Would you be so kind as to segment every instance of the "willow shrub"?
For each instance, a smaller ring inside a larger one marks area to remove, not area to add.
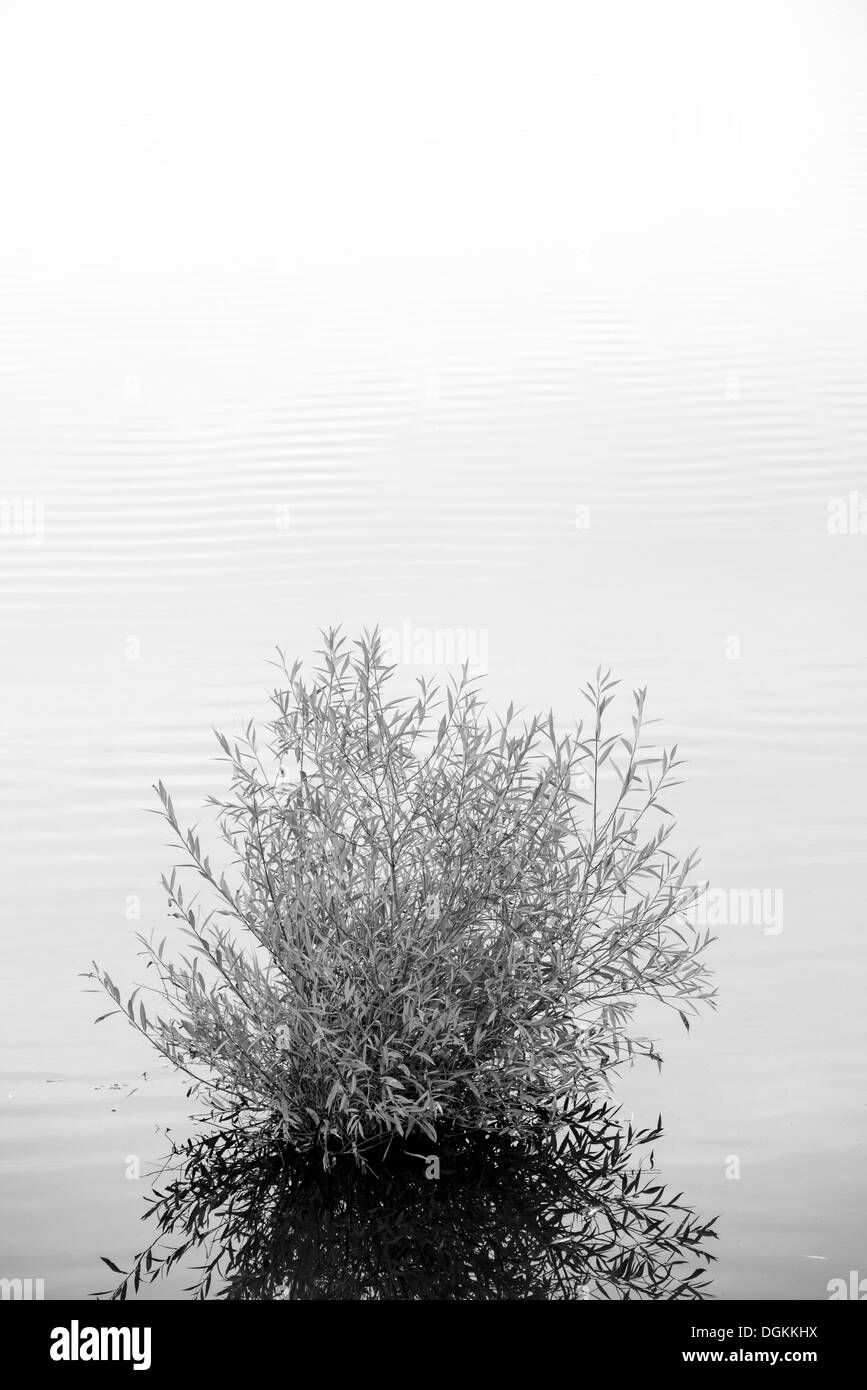
[[[557,1124],[565,1106],[602,1090],[611,1069],[634,1054],[657,1056],[652,1043],[633,1034],[634,1007],[647,997],[676,1008],[684,1021],[711,995],[702,953],[707,943],[683,917],[696,891],[688,882],[693,860],[680,861],[667,847],[673,820],[663,803],[680,764],[675,751],[643,749],[645,691],[636,692],[629,734],[609,733],[606,719],[616,683],[602,673],[584,690],[590,716],[562,735],[551,717],[519,720],[510,706],[503,720],[489,713],[468,673],[441,686],[419,678],[415,695],[399,696],[377,632],[354,644],[332,631],[310,683],[283,659],[266,739],[250,723],[243,738],[217,737],[232,778],[225,801],[214,801],[231,862],[215,869],[195,832],[180,827],[169,793],[159,784],[162,809],[186,861],[162,881],[188,949],[173,955],[165,940],[142,939],[158,1004],[137,989],[126,1006],[115,983],[96,965],[95,978],[163,1056],[187,1073],[215,1117],[246,1115],[252,1128],[273,1126],[291,1152],[364,1163],[391,1143],[435,1141],[442,1128],[520,1137]],[[184,869],[191,869],[209,897],[188,899]]]

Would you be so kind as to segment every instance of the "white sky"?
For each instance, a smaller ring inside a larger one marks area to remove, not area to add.
[[[0,165],[4,194],[0,246],[7,267],[29,257],[61,273],[109,257],[159,276],[198,262],[244,271],[268,257],[357,261],[359,257],[447,257],[453,253],[591,256],[611,270],[721,261],[772,261],[783,241],[790,256],[829,255],[841,216],[865,220],[863,175],[867,10],[859,1],[774,0],[481,3],[474,0],[253,3],[5,0],[0,15]]]

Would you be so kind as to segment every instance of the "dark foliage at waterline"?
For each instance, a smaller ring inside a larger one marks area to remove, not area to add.
[[[138,1031],[191,1080],[190,1092],[206,1102],[208,1130],[187,1154],[169,1197],[156,1200],[157,1219],[188,1247],[224,1218],[203,1177],[230,1203],[233,1196],[205,1160],[220,1153],[248,1195],[260,1181],[304,1193],[303,1173],[353,1184],[342,1213],[344,1226],[385,1180],[385,1153],[444,1151],[460,1168],[461,1134],[469,1146],[494,1143],[537,1171],[546,1154],[559,1181],[574,1159],[555,1148],[573,1113],[591,1115],[615,1067],[640,1054],[660,1060],[651,1041],[635,1036],[631,1023],[639,999],[676,1007],[684,1023],[713,995],[702,953],[709,942],[688,923],[693,859],[679,860],[668,847],[674,820],[664,804],[680,764],[675,753],[645,745],[643,690],[634,694],[630,733],[608,733],[604,721],[618,683],[600,672],[583,693],[591,715],[562,735],[551,715],[518,721],[511,706],[502,719],[490,714],[466,673],[441,688],[420,678],[415,694],[396,697],[377,632],[353,645],[332,631],[309,686],[284,660],[264,741],[252,723],[238,741],[217,735],[230,775],[230,792],[215,804],[228,862],[216,870],[195,831],[181,829],[169,792],[159,783],[162,812],[185,859],[163,881],[184,948],[141,938],[152,983],[123,1004],[119,988],[96,963],[92,975]],[[192,871],[200,890],[190,899],[184,872]],[[614,1164],[621,1142],[607,1129]]]
[[[156,1278],[191,1249],[203,1255],[192,1292],[235,1300],[294,1299],[406,1300],[695,1299],[705,1298],[714,1222],[702,1222],[676,1197],[670,1198],[647,1167],[653,1160],[647,1149],[661,1132],[624,1130],[608,1107],[583,1100],[565,1110],[558,1134],[545,1124],[517,1138],[456,1128],[442,1132],[436,1150],[439,1178],[427,1178],[433,1154],[414,1151],[395,1139],[365,1168],[343,1158],[326,1170],[311,1152],[302,1154],[286,1145],[279,1128],[252,1129],[243,1114],[175,1149],[173,1179],[155,1192],[152,1210],[160,1234],[138,1257],[111,1296],[120,1299]]]

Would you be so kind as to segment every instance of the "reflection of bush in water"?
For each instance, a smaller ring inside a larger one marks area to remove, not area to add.
[[[367,1169],[336,1158],[326,1171],[318,1155],[288,1152],[278,1131],[251,1131],[242,1119],[177,1147],[175,1178],[157,1197],[154,1209],[162,1237],[180,1236],[182,1243],[158,1255],[159,1242],[141,1255],[114,1297],[155,1278],[185,1253],[202,1248],[197,1296],[204,1297],[212,1286],[229,1299],[559,1299],[693,1299],[705,1296],[713,1222],[702,1222],[676,1198],[672,1201],[646,1167],[653,1162],[647,1147],[661,1131],[622,1129],[608,1108],[582,1100],[565,1118],[557,1138],[547,1126],[519,1141],[480,1132],[451,1131],[436,1145],[440,1179],[425,1179],[432,1166],[423,1146],[392,1143],[387,1152],[369,1154]]]

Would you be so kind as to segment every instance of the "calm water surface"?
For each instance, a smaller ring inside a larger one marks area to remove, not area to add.
[[[726,5],[702,43],[685,6],[661,6],[650,29],[634,5],[624,28],[596,14],[597,64],[570,30],[549,73],[533,48],[522,52],[523,115],[502,83],[432,38],[431,62],[453,66],[449,113],[413,97],[413,72],[389,76],[395,120],[362,105],[357,129],[338,97],[361,82],[349,39],[328,58],[329,86],[291,88],[318,44],[305,28],[285,81],[268,65],[261,96],[249,65],[274,62],[259,31],[210,30],[201,72],[165,74],[168,112],[145,119],[130,55],[143,35],[118,31],[120,71],[86,68],[96,87],[61,130],[35,125],[32,163],[11,156],[10,181],[23,195],[0,244],[0,433],[5,533],[0,537],[2,1034],[0,1275],[45,1278],[47,1297],[79,1296],[106,1285],[100,1253],[121,1262],[142,1243],[143,1184],[127,1177],[132,1155],[147,1169],[188,1114],[182,1090],[129,1029],[92,1022],[101,1002],[77,977],[95,956],[123,981],[136,977],[133,934],[163,922],[158,875],[171,862],[149,786],[162,776],[188,819],[223,785],[210,727],[231,731],[263,707],[274,643],[306,656],[331,622],[485,631],[490,699],[576,715],[581,686],[601,662],[648,691],[660,738],[676,739],[691,765],[677,798],[680,849],[701,844],[703,872],[717,888],[782,890],[783,923],[717,927],[720,1009],[685,1034],[677,1020],[652,1018],[667,1064],[626,1073],[619,1092],[639,1123],[666,1122],[657,1158],[666,1182],[721,1223],[714,1290],[720,1298],[825,1298],[828,1279],[867,1269],[865,1018],[867,819],[867,535],[828,531],[829,503],[867,497],[866,22],[861,6],[768,5],[761,20]],[[223,110],[211,97],[238,43],[249,83]],[[64,96],[63,31],[48,44],[48,75]],[[116,114],[102,144],[93,142],[103,96]],[[19,42],[34,55],[43,41],[21,16]],[[233,100],[251,144],[237,143]]]

